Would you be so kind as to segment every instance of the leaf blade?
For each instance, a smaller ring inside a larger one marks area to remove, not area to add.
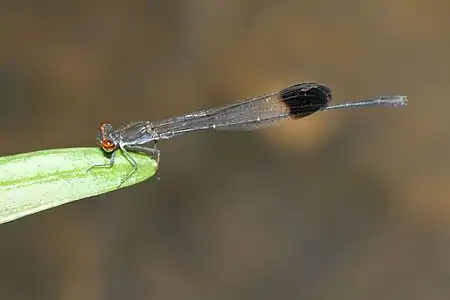
[[[117,189],[121,181],[131,169],[132,165],[119,151],[116,155],[114,166],[110,168],[97,167],[87,171],[90,166],[109,162],[100,148],[93,147],[86,148],[75,148],[53,149],[0,157],[0,224],[74,201],[112,191]],[[146,155],[137,153],[129,153],[137,161],[138,170],[125,182],[119,188],[124,188],[146,180],[154,175],[157,169],[156,162]]]

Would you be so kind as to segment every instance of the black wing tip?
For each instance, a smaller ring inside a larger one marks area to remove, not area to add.
[[[332,94],[331,89],[324,85],[317,83],[300,83],[281,90],[280,95],[281,99],[288,108],[292,118],[300,118],[305,117],[327,106],[332,101]]]

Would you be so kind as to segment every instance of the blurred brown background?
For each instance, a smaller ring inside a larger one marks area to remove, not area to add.
[[[170,299],[450,299],[450,142],[450,100],[450,4],[444,1],[355,1],[156,0],[142,1],[46,1],[2,0],[0,6],[0,115],[1,155],[52,148],[94,146],[98,123],[106,119],[117,125],[140,119],[156,120],[262,94],[302,81],[317,81],[332,87],[335,103],[388,94],[406,94],[410,100],[408,109],[377,108],[319,113],[305,119],[260,132],[191,134],[158,144],[162,154],[159,178],[119,191],[70,204],[0,226],[0,299],[61,299],[65,300]]]

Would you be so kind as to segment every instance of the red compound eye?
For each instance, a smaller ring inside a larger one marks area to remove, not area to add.
[[[115,143],[114,145],[113,141],[106,139],[105,139],[101,141],[101,147],[102,147],[104,151],[108,152],[112,152],[115,148]]]

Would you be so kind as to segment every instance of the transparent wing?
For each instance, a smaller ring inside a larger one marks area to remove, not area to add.
[[[292,118],[296,119],[305,117],[327,106],[331,99],[331,91],[326,87],[322,85],[313,83],[302,83],[287,88],[277,92],[273,92],[262,96],[252,98],[229,105],[211,109],[203,110],[181,116],[169,118],[159,122],[138,122],[128,125],[121,130],[120,136],[125,137],[131,142],[134,138],[138,143],[148,142],[160,139],[166,139],[183,133],[209,129],[216,130],[230,131],[243,130],[253,130],[270,126],[288,118]]]
[[[186,132],[209,129],[226,131],[249,130],[254,130],[274,125],[280,121],[290,118],[302,118],[324,107],[324,101],[313,101],[309,98],[299,100],[298,95],[293,95],[291,99],[284,96],[279,91],[261,96],[245,100],[234,104],[212,109],[204,110],[182,116],[167,119],[156,123],[152,123],[152,129],[158,133],[161,138],[168,138]],[[296,100],[290,102],[289,100]]]

